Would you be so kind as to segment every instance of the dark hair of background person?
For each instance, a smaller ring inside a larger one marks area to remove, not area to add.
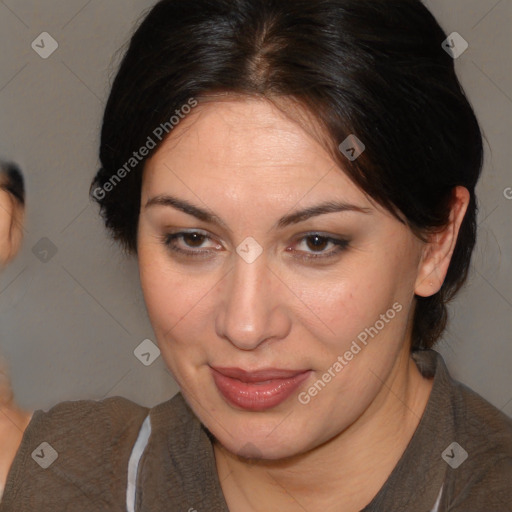
[[[91,185],[91,197],[96,201],[109,232],[128,252],[135,253],[143,167],[158,146],[101,200],[92,195],[93,190],[106,184],[161,123],[165,122],[192,97],[222,92],[251,95],[273,100],[288,96],[314,116],[329,137],[329,150],[355,184],[406,224],[421,238],[448,223],[453,188],[460,185],[468,188],[471,197],[445,281],[439,292],[430,297],[416,297],[411,349],[431,348],[440,337],[447,324],[447,304],[465,282],[476,237],[477,204],[474,190],[483,164],[482,131],[454,71],[454,60],[441,46],[447,36],[429,10],[418,0],[161,0],[144,16],[124,55],[110,93],[103,120],[100,153],[101,166]],[[336,147],[350,134],[355,134],[367,147],[360,157],[351,163]]]
[[[25,205],[25,192],[23,175],[19,167],[15,163],[3,161],[0,160],[0,188],[10,193],[18,200],[21,205]]]

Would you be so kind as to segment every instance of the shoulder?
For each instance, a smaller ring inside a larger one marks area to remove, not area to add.
[[[74,510],[86,510],[91,507],[91,502],[98,502],[112,510],[123,503],[126,480],[128,460],[141,425],[150,410],[122,397],[112,397],[102,400],[82,400],[61,402],[47,411],[39,410],[35,412],[25,431],[8,476],[0,510],[48,510],[59,509],[63,502],[76,503]],[[27,480],[32,483],[26,485]]]
[[[461,467],[465,464],[464,475],[455,487],[452,506],[457,510],[465,510],[476,505],[495,510],[502,510],[504,505],[512,503],[512,419],[475,392],[463,384],[456,382],[457,396],[456,431],[466,445],[465,450],[467,454],[462,454],[467,458]]]
[[[510,485],[512,478],[512,419],[468,386],[446,375],[445,391],[449,392],[449,409],[443,412],[449,416],[452,427],[450,443],[442,454],[446,463],[445,494],[445,502],[450,511],[483,510],[502,510],[504,505],[512,502],[512,489]]]
[[[512,419],[503,412],[465,384],[452,377],[441,354],[433,350],[414,353],[414,357],[423,375],[431,376],[435,374],[435,384],[429,402],[433,402],[429,408],[431,415],[436,414],[436,426],[441,429],[449,428],[451,434],[466,439],[476,453],[484,452],[490,454],[495,451],[512,455]]]
[[[60,402],[47,411],[39,410],[35,412],[29,427],[36,425],[41,428],[50,429],[58,428],[67,431],[83,430],[93,427],[99,431],[98,421],[111,429],[129,429],[133,424],[138,422],[138,417],[144,417],[148,414],[149,409],[125,398],[116,396],[100,400],[81,400]],[[106,435],[109,431],[101,431]]]
[[[122,397],[111,397],[103,400],[86,400],[68,401],[57,404],[47,411],[39,410],[34,413],[25,433],[24,440],[35,442],[39,439],[53,440],[56,449],[60,448],[67,451],[71,449],[80,451],[91,456],[100,450],[112,451],[123,439],[127,440],[137,433],[143,420],[147,416],[149,409]]]
[[[474,458],[484,458],[489,462],[497,459],[512,458],[512,419],[476,392],[461,382],[453,380],[452,405],[451,411],[456,433],[466,440],[472,451]]]

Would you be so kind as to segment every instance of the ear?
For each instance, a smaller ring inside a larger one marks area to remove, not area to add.
[[[418,271],[415,287],[415,294],[419,296],[426,297],[433,295],[439,291],[445,279],[458,236],[460,228],[470,200],[470,193],[465,187],[459,186],[454,188],[452,194],[451,209],[448,224],[440,230],[430,236],[428,241],[424,248]]]
[[[5,188],[6,176],[2,175],[0,178],[0,268],[8,263],[18,252],[21,246],[23,235],[23,226],[25,210],[24,205]]]

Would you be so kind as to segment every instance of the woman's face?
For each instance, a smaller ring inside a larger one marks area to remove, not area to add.
[[[322,444],[347,428],[373,404],[395,368],[400,355],[408,353],[409,322],[423,246],[407,227],[374,204],[352,183],[316,140],[266,100],[236,99],[200,104],[172,133],[145,166],[138,237],[140,275],[147,308],[163,358],[176,379],[185,398],[201,421],[229,451],[244,455],[275,459],[301,453]],[[331,206],[322,212],[314,210],[327,203]]]

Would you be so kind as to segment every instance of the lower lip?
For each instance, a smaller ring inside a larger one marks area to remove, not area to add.
[[[212,370],[213,379],[219,391],[226,400],[231,404],[245,410],[256,411],[264,411],[280,404],[293,394],[296,390],[309,376],[311,372],[309,371],[301,373],[289,378],[268,380],[260,383],[250,382],[252,383],[243,382],[234,378],[228,377],[213,369]]]

